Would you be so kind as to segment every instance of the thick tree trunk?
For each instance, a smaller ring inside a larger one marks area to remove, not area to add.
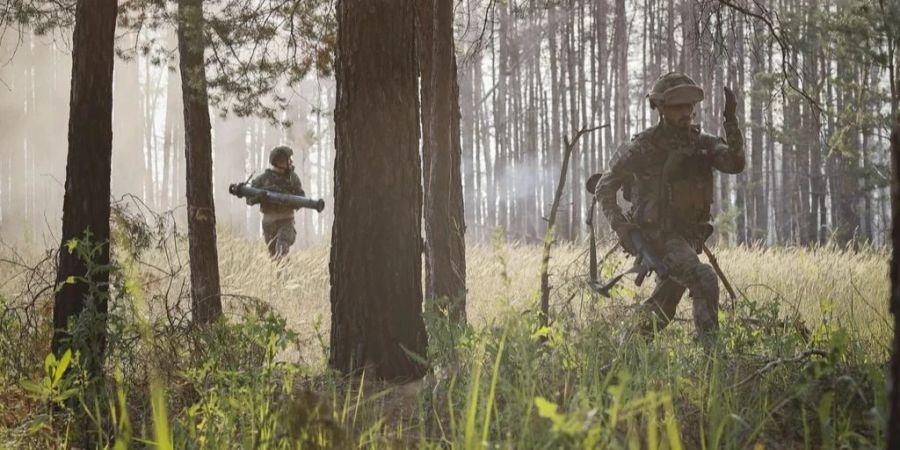
[[[336,68],[337,91],[335,117],[335,213],[330,264],[332,316],[330,366],[348,374],[366,370],[368,376],[387,380],[404,381],[421,378],[427,370],[413,355],[425,357],[427,340],[422,316],[421,263],[422,244],[420,231],[422,207],[421,171],[418,148],[415,37],[415,3],[411,0],[340,0],[337,4],[338,34]]]
[[[105,343],[105,316],[107,309],[106,296],[109,274],[104,268],[110,261],[109,242],[112,129],[112,85],[117,4],[116,0],[80,0],[76,7],[76,22],[73,37],[73,57],[65,192],[63,210],[63,225],[57,279],[53,316],[52,352],[58,355],[70,348],[81,351],[81,361],[94,376],[101,376]],[[77,317],[98,320],[87,327],[86,341],[70,342],[67,327],[70,320]],[[90,244],[99,246],[98,253],[88,252],[91,261],[85,261],[67,244],[74,239],[80,239],[90,232]],[[97,291],[91,292],[91,286],[80,277],[86,277]]]
[[[892,250],[890,273],[891,286],[890,309],[894,319],[893,354],[891,359],[889,399],[888,398],[889,417],[887,428],[887,449],[900,449],[900,225],[897,220],[900,215],[900,114],[895,114],[894,118],[895,122],[891,136],[891,156],[892,172],[891,195],[891,210],[893,221],[891,234]],[[898,101],[896,93],[893,101]]]
[[[426,295],[428,299],[446,299],[449,303],[449,316],[452,321],[465,322],[465,230],[462,192],[460,131],[459,126],[459,89],[456,78],[457,71],[453,37],[453,0],[427,0],[420,3],[420,67],[422,78],[422,110],[425,201],[424,212],[426,271]]]
[[[751,242],[765,244],[767,240],[768,224],[768,205],[765,187],[766,185],[763,169],[764,154],[763,135],[763,105],[766,95],[761,84],[756,76],[764,71],[764,57],[756,52],[751,55],[751,73],[754,77],[751,82],[750,103],[750,123],[751,195],[751,206],[747,209],[752,213]],[[753,35],[757,44],[761,42],[762,30],[762,25],[754,21],[753,28]]]
[[[192,311],[194,321],[201,324],[210,323],[222,316],[222,310],[216,239],[216,223],[212,184],[212,157],[211,128],[204,63],[205,38],[203,31],[204,25],[202,0],[180,0],[178,6],[178,42],[184,113],[186,175],[186,184],[191,282]]]

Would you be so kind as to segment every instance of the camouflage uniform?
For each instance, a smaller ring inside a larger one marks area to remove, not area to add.
[[[743,171],[745,163],[742,135],[736,121],[726,119],[724,126],[727,139],[703,133],[696,126],[687,129],[668,126],[663,121],[639,134],[618,149],[605,173],[597,185],[596,194],[603,213],[620,236],[627,234],[629,229],[640,229],[649,245],[669,267],[670,275],[665,279],[658,279],[653,293],[643,306],[645,320],[641,330],[648,333],[666,326],[674,316],[677,305],[685,291],[689,289],[694,302],[693,315],[698,334],[702,336],[718,330],[718,312],[719,290],[717,275],[711,266],[700,262],[698,256],[705,241],[712,232],[710,209],[714,196],[713,169],[732,174]],[[616,201],[619,189],[632,205],[626,216]]]
[[[271,256],[279,257],[287,254],[296,237],[296,231],[294,225],[294,211],[292,207],[267,202],[263,199],[260,206],[263,215],[262,220],[263,233]],[[293,171],[283,174],[268,168],[266,172],[253,179],[251,183],[251,187],[282,193],[305,196],[300,179]],[[252,200],[248,199],[248,204]]]

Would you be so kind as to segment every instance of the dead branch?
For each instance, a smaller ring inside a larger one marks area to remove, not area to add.
[[[544,242],[541,265],[541,274],[540,272],[541,283],[540,323],[542,327],[547,326],[549,322],[549,296],[550,292],[549,277],[549,269],[550,251],[554,238],[557,214],[559,205],[566,182],[569,163],[571,155],[575,148],[578,141],[584,134],[598,130],[609,126],[609,123],[604,125],[595,127],[583,127],[576,132],[574,136],[570,141],[568,137],[564,138],[565,147],[563,160],[560,171],[560,175],[550,213],[548,220],[548,227]]]
[[[769,361],[768,363],[740,382],[732,386],[731,388],[738,388],[748,383],[754,379],[761,376],[766,373],[781,365],[804,362],[813,356],[827,357],[829,355],[826,351],[818,349],[811,349],[802,352],[790,358],[781,358]]]

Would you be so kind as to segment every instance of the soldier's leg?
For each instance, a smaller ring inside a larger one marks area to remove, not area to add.
[[[270,257],[275,257],[277,249],[276,246],[276,240],[278,232],[278,229],[273,222],[263,222],[262,224],[264,239],[267,246]]]
[[[666,253],[664,260],[670,268],[670,278],[690,290],[693,301],[693,316],[698,335],[702,337],[714,333],[718,330],[718,314],[719,292],[718,279],[714,270],[710,265],[702,263],[698,257],[694,248],[682,237],[675,237],[665,240]]]
[[[296,237],[296,231],[294,227],[294,221],[292,220],[279,221],[276,242],[276,256],[281,257],[287,255],[291,246],[294,242]]]
[[[658,280],[655,288],[652,294],[641,306],[641,318],[640,331],[644,334],[649,336],[655,331],[661,330],[669,324],[675,314],[677,306],[686,289],[686,288],[670,278],[662,280]]]

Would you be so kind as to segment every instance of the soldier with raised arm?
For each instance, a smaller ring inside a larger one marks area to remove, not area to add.
[[[636,135],[631,141],[620,146],[595,190],[598,203],[626,251],[637,255],[634,242],[643,242],[662,260],[668,270],[665,277],[659,277],[654,291],[642,306],[641,331],[647,335],[666,326],[675,315],[676,308],[685,291],[689,289],[693,302],[693,316],[698,335],[702,338],[714,335],[718,328],[719,285],[716,273],[712,266],[701,262],[698,256],[713,230],[711,223],[711,207],[714,197],[714,169],[734,175],[744,170],[745,158],[742,133],[737,123],[735,96],[729,88],[725,87],[724,138],[703,133],[692,121],[695,105],[704,99],[704,91],[687,75],[673,72],[660,77],[648,95],[650,106],[661,114],[658,124]],[[617,193],[621,190],[632,206],[626,214],[617,203]],[[636,241],[632,233],[640,235],[640,240]]]

